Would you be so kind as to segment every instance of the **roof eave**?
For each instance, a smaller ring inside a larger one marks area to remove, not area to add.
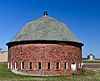
[[[15,41],[6,43],[7,47],[8,46],[11,44],[23,44],[36,43],[52,43],[56,44],[61,43],[71,43],[69,44],[73,43],[71,44],[77,44],[81,46],[84,46],[84,44],[79,42],[71,41],[67,41],[55,40],[23,40],[21,41]]]

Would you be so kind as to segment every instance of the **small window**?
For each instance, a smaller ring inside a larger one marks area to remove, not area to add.
[[[56,69],[59,70],[60,68],[60,63],[58,62],[56,62]]]
[[[32,62],[30,62],[29,69],[32,69]]]
[[[38,62],[38,69],[41,69],[41,62]]]
[[[68,63],[66,61],[64,64],[64,69],[68,69]]]
[[[19,63],[15,62],[15,70],[19,69],[18,68],[18,64]]]
[[[22,62],[22,69],[24,69],[24,62]]]
[[[48,66],[47,69],[50,70],[51,68],[51,64],[52,63],[48,62]]]
[[[21,69],[24,69],[24,62],[21,62]]]
[[[16,69],[18,69],[18,62],[16,62]]]

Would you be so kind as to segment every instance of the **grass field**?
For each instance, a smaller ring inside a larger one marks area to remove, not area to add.
[[[94,61],[87,60],[82,61],[85,63],[100,63],[100,60],[92,60]]]
[[[58,76],[44,77],[40,76],[42,77],[25,76],[18,75],[14,74],[7,69],[7,63],[0,63],[0,81],[100,81],[100,71],[95,71],[97,70],[94,71],[90,69],[86,70],[85,69],[85,73],[78,76],[73,76],[69,77],[63,76]]]

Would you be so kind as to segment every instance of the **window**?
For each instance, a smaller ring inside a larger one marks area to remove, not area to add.
[[[48,66],[47,69],[50,70],[51,68],[51,64],[52,63],[48,62]]]
[[[15,62],[15,70],[19,69],[18,68],[18,64],[19,63]]]
[[[16,61],[16,69],[18,69],[18,63]]]
[[[60,68],[60,63],[58,62],[56,62],[56,69],[59,70]]]
[[[32,68],[32,62],[30,62],[29,67],[30,71]]]
[[[66,61],[64,64],[64,69],[68,69],[68,63]]]
[[[41,69],[41,62],[38,62],[38,69]]]
[[[24,62],[21,62],[21,69],[24,69]]]

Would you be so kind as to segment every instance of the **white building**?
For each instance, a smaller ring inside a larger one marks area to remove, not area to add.
[[[95,56],[92,54],[91,54],[87,56],[88,60],[95,60]]]
[[[8,51],[4,51],[0,50],[0,62],[7,62],[8,60]]]

